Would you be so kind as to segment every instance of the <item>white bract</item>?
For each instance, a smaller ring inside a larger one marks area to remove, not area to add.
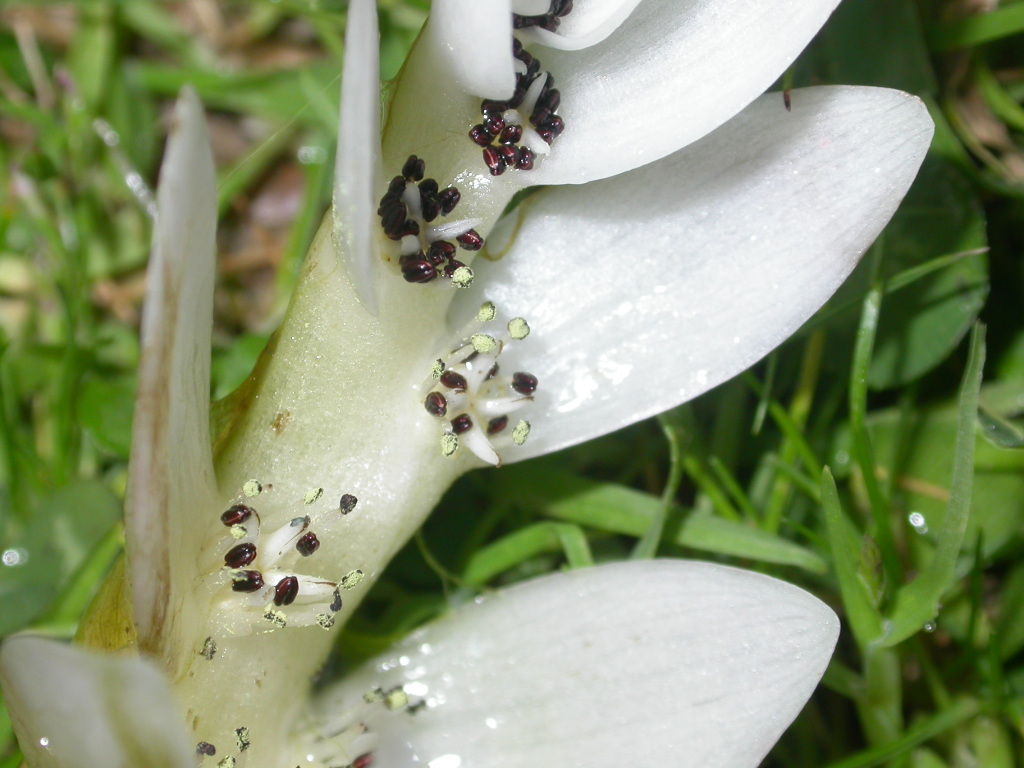
[[[641,756],[649,764],[753,766],[801,706],[828,657],[836,628],[830,612],[797,590],[756,576],[691,563],[605,567],[524,586],[440,624],[388,668],[366,673],[309,719],[306,694],[336,630],[456,476],[474,467],[518,460],[574,444],[677,405],[743,370],[784,340],[832,294],[895,210],[927,150],[932,124],[919,100],[883,89],[821,88],[793,92],[791,111],[778,93],[756,98],[796,56],[832,10],[834,0],[793,3],[783,0],[577,0],[567,15],[565,2],[446,0],[436,7],[379,115],[376,16],[371,0],[352,0],[349,13],[334,208],[314,242],[286,318],[248,381],[217,410],[210,453],[209,354],[216,201],[213,166],[201,106],[189,91],[179,101],[160,180],[159,212],[149,279],[127,506],[127,583],[109,585],[85,633],[112,650],[128,644],[158,661],[181,711],[178,721],[162,685],[146,667],[20,639],[4,647],[4,675],[23,746],[34,765],[103,765],[153,762],[136,735],[153,726],[111,680],[131,679],[155,690],[151,713],[174,732],[160,737],[166,764],[181,764],[181,743],[200,744],[203,762],[245,759],[250,767],[287,765],[304,736],[313,764],[357,764],[371,751],[398,767],[415,756],[434,768],[566,762],[614,766]],[[66,688],[94,698],[93,716],[54,723],[47,703]],[[537,184],[549,185],[501,216],[515,193]],[[359,704],[352,691],[373,683],[381,699]],[[27,685],[21,670],[34,670],[47,684]]]

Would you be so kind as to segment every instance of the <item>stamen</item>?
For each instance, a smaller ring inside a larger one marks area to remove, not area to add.
[[[538,27],[552,32],[556,31],[562,18],[572,10],[574,0],[551,0],[549,10],[544,14],[532,16],[513,13],[513,28],[522,29],[532,27]]]
[[[482,159],[492,176],[499,176],[509,169],[528,170],[533,169],[537,154],[548,154],[551,143],[565,130],[564,120],[556,114],[560,104],[560,92],[554,88],[554,79],[549,73],[541,71],[539,61],[522,47],[522,43],[513,36],[513,53],[515,60],[516,83],[513,95],[508,101],[482,100],[480,109],[483,120],[470,128],[468,135],[473,142],[482,148]],[[513,29],[537,27],[553,31],[558,27],[560,20],[573,9],[571,0],[552,0],[547,13],[535,16],[513,14]]]
[[[461,194],[457,188],[450,186],[442,190],[435,179],[424,178],[425,162],[412,154],[403,165],[401,175],[393,178],[379,204],[378,211],[384,233],[390,240],[397,242],[396,254],[401,272],[406,281],[412,283],[431,283],[440,276],[448,278],[455,287],[467,287],[472,281],[472,271],[463,263],[455,259],[456,245],[450,242],[453,238],[465,250],[479,250],[484,241],[473,228],[479,220],[456,220],[432,224],[440,216],[449,216],[460,202]]]
[[[532,401],[538,386],[538,378],[524,371],[517,371],[511,377],[501,376],[498,359],[508,344],[525,339],[529,334],[529,326],[523,318],[515,318],[506,325],[506,333],[498,335],[477,329],[496,320],[499,313],[493,303],[485,302],[478,311],[474,326],[461,343],[444,357],[436,361],[427,384],[429,390],[424,399],[424,408],[432,416],[441,420],[442,432],[440,444],[442,456],[453,456],[462,444],[485,462],[500,466],[501,460],[492,442],[495,437],[506,443],[523,444],[530,428],[517,426],[510,436],[503,434],[509,422],[509,414]]]
[[[229,530],[212,545],[220,548],[222,565],[218,566],[210,558],[214,553],[209,547],[201,554],[200,562],[210,564],[207,579],[226,590],[219,602],[225,631],[235,634],[273,630],[291,626],[318,626],[329,630],[342,606],[339,584],[335,581],[304,575],[291,569],[299,562],[310,558],[321,549],[320,539],[310,527],[335,524],[356,509],[357,499],[353,494],[343,494],[336,509],[323,508],[324,488],[313,488],[302,497],[302,513],[267,532],[264,520],[254,507],[240,503],[232,504],[219,518]],[[363,572],[349,571],[343,580],[345,589],[354,588]],[[213,638],[209,638],[202,652],[205,657],[212,658],[216,647]],[[414,176],[419,172],[414,164],[404,169]],[[211,649],[208,657],[205,650],[208,644]]]

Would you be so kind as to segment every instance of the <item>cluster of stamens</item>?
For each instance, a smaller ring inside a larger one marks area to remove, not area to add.
[[[320,540],[312,527],[331,523],[330,517],[347,515],[355,509],[357,499],[349,494],[343,495],[337,507],[327,510],[312,511],[324,495],[323,488],[313,489],[305,495],[303,513],[268,533],[252,500],[269,489],[254,480],[246,483],[242,500],[229,506],[220,516],[220,521],[227,530],[215,548],[224,555],[216,577],[219,582],[228,582],[233,595],[222,600],[225,606],[239,610],[226,611],[225,630],[235,634],[246,634],[252,631],[270,631],[288,626],[318,626],[329,630],[342,606],[342,590],[351,589],[362,579],[362,572],[354,569],[338,582],[301,574],[295,571],[297,563],[312,557],[320,548]]]
[[[555,32],[560,24],[561,18],[571,12],[573,5],[573,0],[552,0],[547,13],[539,15],[525,15],[513,13],[513,28],[518,29],[537,27],[548,31]]]
[[[218,768],[239,768],[243,765],[249,749],[251,745],[249,728],[243,726],[235,729],[235,746],[238,757],[233,754],[224,755],[217,762]],[[217,758],[218,751],[215,745],[205,741],[201,741],[197,743],[195,752],[198,764],[202,765],[206,758]]]
[[[452,456],[462,444],[484,461],[493,465],[500,465],[501,461],[493,443],[509,436],[515,445],[523,445],[530,431],[530,424],[522,419],[509,431],[509,415],[532,401],[538,385],[537,377],[520,370],[509,376],[501,375],[498,360],[508,342],[524,340],[529,333],[529,326],[523,318],[515,318],[507,323],[507,335],[497,337],[481,332],[470,333],[457,348],[435,362],[430,383],[431,388],[424,400],[425,410],[442,422],[441,450],[444,456]],[[489,323],[497,317],[497,311],[493,302],[484,302],[477,315],[477,324]]]
[[[431,178],[424,178],[425,162],[412,154],[404,164],[400,175],[393,178],[380,202],[378,210],[385,236],[400,245],[399,265],[406,281],[414,283],[428,283],[440,276],[450,279],[456,287],[466,287],[472,282],[472,270],[457,258],[457,246],[468,251],[478,251],[483,245],[483,239],[473,227],[479,222],[472,220],[456,220],[433,224],[440,216],[448,217],[458,205],[461,196],[457,188],[452,186],[441,189],[437,181]]]
[[[486,99],[480,104],[483,121],[470,129],[469,137],[482,148],[482,155],[491,175],[498,176],[508,169],[529,170],[533,168],[536,156],[548,154],[552,143],[564,130],[564,121],[556,112],[560,104],[560,93],[554,86],[554,79],[549,73],[541,71],[539,61],[524,48],[518,39],[513,38],[513,51],[516,69],[516,83],[513,97],[504,101]],[[526,17],[514,16],[516,20],[547,19],[549,15],[538,17]],[[522,23],[519,27],[532,26],[547,27],[539,22],[535,24]],[[558,15],[563,15],[571,9],[571,1],[567,9]],[[553,6],[562,5],[556,1]]]
[[[347,698],[332,702],[310,742],[305,745],[309,761],[323,766],[341,766],[345,768],[369,768],[372,764],[382,736],[388,729],[387,719],[403,715],[414,715],[429,704],[427,700],[418,694],[426,692],[424,685],[415,683],[389,688],[374,687],[366,691],[355,701]]]

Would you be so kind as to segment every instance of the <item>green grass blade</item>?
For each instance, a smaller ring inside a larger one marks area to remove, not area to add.
[[[968,362],[961,386],[959,401],[957,435],[950,495],[943,524],[938,536],[937,547],[931,561],[915,580],[902,588],[898,593],[891,616],[891,631],[886,638],[885,645],[892,646],[913,635],[937,615],[942,598],[956,577],[955,570],[967,525],[973,481],[978,401],[985,356],[985,327],[979,323],[975,325],[971,338]]]
[[[868,582],[862,575],[863,562],[861,538],[843,512],[836,485],[830,471],[827,467],[822,473],[821,492],[829,543],[847,621],[861,649],[865,649],[882,635],[882,619],[869,592]]]

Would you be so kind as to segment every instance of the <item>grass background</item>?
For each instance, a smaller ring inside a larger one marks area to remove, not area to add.
[[[652,554],[718,560],[780,576],[817,594],[841,614],[845,630],[822,687],[765,763],[790,768],[1024,766],[1024,322],[1024,2],[1016,0],[843,0],[836,14],[780,84],[847,83],[899,87],[925,98],[938,127],[932,151],[902,208],[845,287],[800,333],[751,371],[671,413],[550,458],[470,475],[455,485],[416,540],[401,553],[341,637],[338,664],[369,656],[449,604],[490,588],[560,568]],[[341,0],[251,0],[247,2],[94,0],[0,4],[0,548],[0,636],[28,627],[67,637],[123,543],[119,518],[128,449],[151,199],[171,99],[182,84],[192,83],[207,106],[219,170],[221,227],[214,352],[214,395],[223,396],[242,380],[281,314],[307,245],[328,203],[345,7]],[[394,75],[426,14],[427,0],[380,1],[383,76]],[[0,709],[0,768],[19,764],[9,722]]]

